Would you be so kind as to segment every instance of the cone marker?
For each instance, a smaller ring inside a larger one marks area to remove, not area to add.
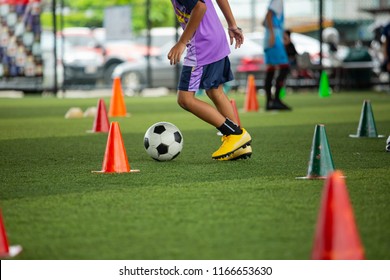
[[[119,77],[115,77],[113,81],[112,95],[110,103],[109,114],[110,117],[125,117],[130,115],[126,112],[123,91],[121,86],[121,82]]]
[[[326,71],[324,69],[321,73],[320,79],[319,90],[319,97],[323,98],[326,97],[330,97],[330,90],[328,76]]]
[[[284,99],[286,96],[286,87],[282,87],[280,90],[279,97],[280,99]]]
[[[22,248],[20,245],[16,245],[10,246],[9,245],[7,237],[2,215],[1,210],[0,211],[0,258],[10,258],[14,257],[19,254],[22,250]]]
[[[257,99],[257,95],[255,82],[255,78],[253,74],[249,74],[251,75],[248,75],[247,84],[247,91],[245,96],[244,111],[248,112],[253,111],[258,111],[259,107],[259,104]]]
[[[237,108],[235,99],[231,99],[230,102],[232,106],[235,117],[238,125],[241,126],[241,124]]]
[[[101,171],[91,171],[94,173],[121,173],[136,172],[140,172],[140,170],[131,170],[126,151],[123,141],[120,129],[118,122],[112,122],[110,126],[103,162]]]
[[[95,117],[92,130],[86,131],[89,132],[94,133],[98,133],[100,132],[105,133],[109,132],[109,128],[110,126],[107,114],[106,107],[105,103],[103,99],[99,99],[98,102],[97,108],[97,112]]]
[[[308,171],[306,177],[296,177],[296,179],[325,179],[329,172],[334,171],[334,165],[324,125],[320,124],[316,125],[312,142],[311,150],[308,167]]]
[[[372,108],[370,100],[364,100],[361,112],[361,114],[357,130],[357,134],[353,135],[349,135],[349,137],[354,138],[364,138],[362,137],[371,138],[382,138],[385,136],[383,135],[378,135]]]
[[[66,119],[70,119],[83,118],[83,112],[81,108],[79,107],[72,107],[66,112],[65,117]]]
[[[337,170],[329,174],[323,188],[320,209],[317,222],[311,259],[320,260],[365,260],[364,251],[358,232],[344,177],[341,171]]]

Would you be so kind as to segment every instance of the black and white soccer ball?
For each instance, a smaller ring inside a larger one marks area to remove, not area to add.
[[[149,156],[158,161],[167,161],[171,160],[175,158],[179,155],[182,150],[183,146],[183,137],[181,132],[174,124],[167,122],[158,122],[149,127],[145,134],[144,139],[144,147]]]
[[[387,139],[386,144],[386,151],[389,152],[390,152],[390,135]]]

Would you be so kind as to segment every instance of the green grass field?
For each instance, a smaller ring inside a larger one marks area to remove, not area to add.
[[[273,113],[263,111],[264,98],[259,96],[260,112],[240,113],[241,124],[252,134],[252,159],[230,162],[213,161],[210,154],[220,146],[220,140],[215,129],[178,107],[174,96],[156,98],[126,97],[126,105],[131,118],[109,118],[119,122],[131,168],[142,170],[136,174],[95,174],[90,171],[101,169],[108,134],[85,133],[92,128],[93,118],[65,119],[64,115],[71,106],[86,108],[97,104],[97,98],[83,99],[59,99],[52,97],[28,97],[21,99],[0,99],[0,199],[0,204],[10,245],[21,244],[24,250],[16,259],[201,259],[310,259],[316,223],[324,180],[296,180],[295,176],[306,176],[315,124],[324,124],[335,166],[344,173],[360,236],[368,259],[390,259],[390,153],[385,153],[385,141],[390,132],[390,95],[383,93],[365,92],[337,93],[328,98],[319,98],[316,92],[287,95],[286,102],[294,108],[293,112]],[[143,136],[149,126],[158,121],[170,121],[180,128],[184,137],[184,149],[179,157],[169,162],[156,162],[147,155],[143,147]],[[354,139],[347,136],[356,133],[364,99],[371,99],[378,133],[387,137],[377,139]],[[239,109],[243,107],[244,95],[231,93]],[[107,108],[111,99],[105,98]]]

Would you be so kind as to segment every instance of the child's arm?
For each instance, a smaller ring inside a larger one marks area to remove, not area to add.
[[[275,43],[275,37],[273,29],[273,22],[272,20],[273,12],[272,10],[268,10],[266,16],[265,20],[266,24],[266,28],[270,29],[269,30],[270,37],[269,38],[269,47],[273,47],[273,46]]]
[[[180,58],[186,47],[187,42],[189,42],[193,36],[199,25],[205,13],[207,8],[205,3],[199,0],[192,11],[188,22],[185,29],[184,29],[183,33],[180,37],[178,42],[174,45],[168,54],[168,58],[170,61],[170,65],[175,64],[179,62]]]
[[[216,1],[224,16],[226,20],[227,21],[230,40],[230,43],[232,46],[233,42],[233,38],[234,40],[235,38],[236,42],[235,48],[239,48],[244,41],[244,37],[242,33],[242,31],[236,24],[235,19],[231,10],[229,2],[226,0],[216,0]]]

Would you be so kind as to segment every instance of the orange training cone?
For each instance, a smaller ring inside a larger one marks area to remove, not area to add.
[[[118,122],[112,122],[110,126],[106,148],[102,167],[102,171],[93,171],[91,172],[104,173],[116,173],[135,172],[139,172],[139,170],[131,170],[126,151],[124,145],[120,129]]]
[[[363,246],[362,246],[355,221],[352,207],[350,203],[348,192],[342,172],[337,170],[329,174],[323,189],[321,205],[317,223],[313,249],[312,254],[312,259],[321,260],[360,260],[365,259]]]
[[[254,111],[258,111],[259,107],[259,104],[257,98],[257,93],[256,89],[255,78],[253,74],[249,74],[251,75],[248,75],[247,84],[247,90],[245,98],[244,109],[247,112]]]
[[[7,237],[4,225],[1,210],[0,212],[0,258],[8,258],[13,257],[17,255],[22,251],[22,247],[19,245],[9,246]]]
[[[98,133],[100,132],[107,133],[109,130],[110,125],[109,122],[107,114],[106,107],[105,103],[103,99],[99,99],[98,101],[97,112],[94,120],[93,127],[91,131],[87,131],[90,132]]]
[[[110,103],[109,116],[114,117],[123,117],[128,116],[125,105],[123,93],[121,85],[121,82],[119,77],[115,77],[113,81],[112,95]]]
[[[241,124],[237,108],[236,103],[237,102],[233,99],[231,99],[230,102],[232,106],[234,114],[235,117],[238,125],[241,126]]]

